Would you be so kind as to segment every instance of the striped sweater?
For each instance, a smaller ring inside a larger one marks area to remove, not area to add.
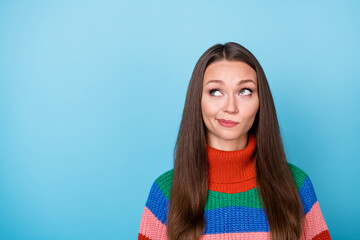
[[[254,175],[254,163],[253,159],[254,145],[254,138],[249,138],[249,143],[246,148],[240,151],[226,152],[214,149],[207,145],[210,162],[209,183],[209,187],[207,199],[204,211],[205,221],[205,231],[200,240],[212,240],[259,239],[270,239],[269,225],[256,193],[256,183]],[[142,214],[138,236],[138,240],[166,240],[166,225],[170,191],[173,173],[173,168],[158,177],[152,185]],[[324,240],[331,239],[328,228],[323,216],[311,181],[308,175],[301,169],[293,164],[288,163],[289,168],[297,188],[303,207],[305,214],[305,222],[304,229],[301,240]],[[233,171],[234,175],[230,175],[231,179],[236,178],[236,184],[223,184],[229,181],[225,176],[229,176],[229,174],[217,174],[225,171],[227,165],[227,173]],[[240,157],[243,161],[240,163],[236,160],[236,166],[241,165],[241,173],[239,176],[239,169],[235,169],[231,161]],[[221,156],[222,164],[216,165],[219,161]],[[239,180],[244,183],[237,186]],[[230,158],[228,154],[232,154]]]

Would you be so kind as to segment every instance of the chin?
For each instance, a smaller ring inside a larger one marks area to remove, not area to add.
[[[228,134],[230,135],[219,135],[220,138],[224,140],[235,140],[239,139],[242,135],[236,134],[237,135],[232,135]]]

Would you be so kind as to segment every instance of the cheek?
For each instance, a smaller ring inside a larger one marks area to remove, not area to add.
[[[208,116],[214,116],[218,111],[219,110],[217,106],[216,105],[216,104],[211,103],[207,102],[202,104],[202,109],[203,115]]]
[[[242,112],[240,107],[241,116],[242,115],[246,118],[250,118],[254,117],[257,113],[259,107],[258,103],[254,103],[254,104],[243,106],[243,110]]]
[[[207,99],[205,98],[207,97],[204,97],[201,102],[201,107],[203,115],[206,116],[210,114],[211,110],[211,105]]]
[[[249,117],[252,117],[256,115],[259,108],[259,104],[257,104],[259,103],[255,104],[249,108],[249,112],[248,113]]]

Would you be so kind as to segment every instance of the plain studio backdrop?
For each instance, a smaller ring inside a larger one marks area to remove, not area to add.
[[[15,240],[136,239],[144,206],[152,183],[158,176],[173,167],[173,150],[180,122],[188,84],[196,61],[206,49],[215,44],[235,41],[245,46],[257,57],[265,72],[273,95],[288,161],[302,168],[311,178],[325,219],[333,239],[360,239],[359,223],[360,209],[359,173],[360,137],[359,117],[360,61],[360,1],[262,1],[258,0],[206,1],[79,1],[1,1],[0,6],[0,239]]]

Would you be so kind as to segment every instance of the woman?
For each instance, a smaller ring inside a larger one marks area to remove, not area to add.
[[[275,107],[267,80],[262,68],[252,53],[242,46],[232,41],[223,45],[217,44],[208,49],[199,59],[194,69],[188,88],[180,127],[174,151],[174,168],[164,173],[156,179],[152,186],[143,212],[138,239],[146,240],[171,239],[169,240],[221,239],[331,239],[311,182],[309,177],[303,170],[292,164],[287,162],[280,133]]]

